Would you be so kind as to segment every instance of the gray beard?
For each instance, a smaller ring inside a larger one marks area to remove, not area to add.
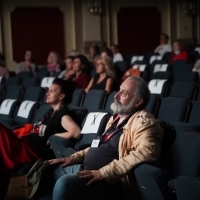
[[[131,114],[129,113],[133,112],[134,108],[133,107],[133,103],[135,99],[134,99],[127,104],[126,105],[122,105],[116,98],[113,103],[112,103],[110,107],[112,111],[116,114]]]

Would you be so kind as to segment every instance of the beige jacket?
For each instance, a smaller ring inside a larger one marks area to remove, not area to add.
[[[129,174],[134,167],[143,162],[153,162],[159,157],[160,153],[161,144],[163,133],[163,131],[159,124],[156,120],[153,115],[149,113],[145,110],[141,110],[132,115],[123,129],[123,133],[120,138],[119,145],[119,160],[114,160],[110,163],[104,167],[100,168],[100,172],[105,180],[112,184],[122,178],[126,191],[125,192],[127,195],[126,199],[133,198],[133,188],[130,188],[133,186],[131,178]],[[83,162],[85,155],[89,149],[89,148],[71,155],[75,157],[77,162]],[[111,126],[113,120],[112,116],[107,124],[106,129]]]

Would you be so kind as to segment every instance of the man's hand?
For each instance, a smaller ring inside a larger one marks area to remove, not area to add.
[[[75,159],[71,156],[69,157],[61,158],[53,159],[49,160],[49,163],[52,164],[56,164],[63,163],[61,166],[61,167],[65,167],[70,165],[75,164]]]
[[[79,178],[84,178],[82,179],[86,178],[91,180],[86,184],[87,186],[93,183],[94,182],[98,181],[103,179],[103,178],[99,170],[84,170],[82,171],[77,172],[78,176],[79,174]]]

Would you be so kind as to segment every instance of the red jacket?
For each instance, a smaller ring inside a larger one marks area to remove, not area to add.
[[[172,52],[172,58],[169,62],[170,65],[173,61],[178,60],[189,60],[189,56],[187,52],[186,51],[182,51],[178,54],[174,54],[176,53]]]

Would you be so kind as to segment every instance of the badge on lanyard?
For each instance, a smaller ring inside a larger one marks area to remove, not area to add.
[[[92,142],[91,147],[97,148],[99,146],[100,140],[101,139],[94,139]]]

